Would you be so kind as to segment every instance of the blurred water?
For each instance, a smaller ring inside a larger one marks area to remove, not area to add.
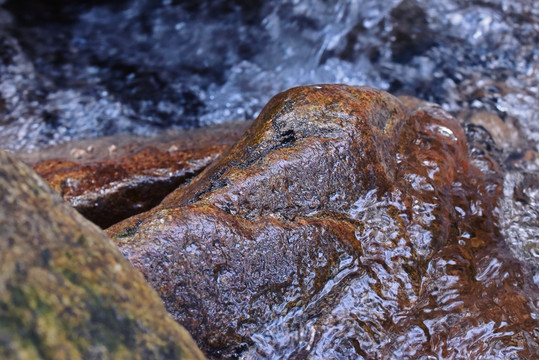
[[[527,136],[537,146],[539,139],[537,103],[539,11],[533,1],[395,1],[350,0],[335,2],[316,0],[255,1],[215,1],[211,2],[136,0],[109,3],[84,2],[74,5],[58,0],[55,7],[37,6],[38,2],[7,1],[2,17],[1,49],[5,56],[0,68],[2,105],[2,147],[14,150],[27,149],[71,139],[124,132],[142,134],[164,127],[203,125],[237,119],[252,119],[272,95],[292,86],[313,83],[340,83],[369,85],[396,93],[405,93],[442,104],[448,110],[456,112],[463,108],[484,108],[518,120]]]

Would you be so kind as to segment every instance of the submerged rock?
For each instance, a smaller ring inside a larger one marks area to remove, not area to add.
[[[38,160],[33,167],[65,200],[69,202],[85,217],[104,229],[128,217],[150,209],[176,188],[188,182],[234,143],[243,133],[249,122],[237,122],[221,126],[217,126],[181,132],[164,133],[160,136],[140,139],[120,136],[71,143],[29,154],[20,154],[21,158],[31,164]]]
[[[107,230],[130,262],[141,271],[163,299],[169,312],[192,333],[210,357],[279,358],[396,358],[427,356],[442,358],[530,358],[538,355],[537,288],[507,249],[496,226],[496,201],[503,188],[495,162],[482,153],[468,159],[465,134],[456,121],[436,105],[407,101],[409,108],[387,93],[369,88],[338,85],[297,87],[273,97],[242,139],[191,183],[168,195],[158,207],[123,221]]]
[[[188,333],[169,317],[155,293],[144,281],[140,273],[131,267],[107,237],[96,227],[81,217],[56,194],[30,169],[0,149],[0,359],[169,359],[203,359],[202,355]]]

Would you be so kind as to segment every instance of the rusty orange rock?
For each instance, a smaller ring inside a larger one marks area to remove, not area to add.
[[[69,144],[69,148],[62,146],[48,150],[49,154],[40,153],[23,156],[41,176],[85,217],[103,228],[136,214],[150,209],[157,204],[169,193],[181,185],[186,183],[216,159],[242,135],[248,123],[234,123],[226,127],[216,126],[205,129],[193,130],[178,134],[168,134],[144,140],[128,137],[116,137]],[[71,158],[66,158],[62,153],[68,153]]]
[[[107,230],[125,255],[159,293],[170,313],[191,332],[208,356],[216,358],[386,358],[400,358],[432,355],[453,358],[535,356],[538,348],[536,306],[537,288],[506,248],[496,227],[495,208],[501,185],[496,163],[482,154],[468,159],[465,135],[457,122],[436,105],[410,101],[407,107],[387,93],[369,88],[338,85],[321,85],[293,88],[272,98],[242,139],[194,180],[167,196],[159,206],[115,225]]]

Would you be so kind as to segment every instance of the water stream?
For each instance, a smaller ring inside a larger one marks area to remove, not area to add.
[[[2,145],[11,150],[28,149],[71,139],[123,132],[144,134],[165,127],[203,125],[231,120],[254,118],[270,97],[288,87],[312,83],[340,83],[369,85],[395,93],[412,95],[441,104],[448,110],[483,109],[495,112],[506,122],[516,122],[517,129],[536,148],[539,137],[539,120],[537,110],[539,7],[532,1],[395,1],[350,0],[335,2],[316,0],[255,1],[212,1],[132,0],[113,3],[84,1],[74,5],[64,0],[41,5],[36,1],[5,1],[0,11],[1,63]]]

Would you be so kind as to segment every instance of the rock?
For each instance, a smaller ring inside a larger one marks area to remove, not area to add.
[[[469,120],[470,122],[477,125],[482,126],[489,132],[498,146],[505,148],[515,148],[518,144],[519,137],[518,132],[511,123],[505,122],[498,116],[492,112],[484,111],[478,111],[471,114]]]
[[[71,143],[34,153],[19,155],[30,164],[34,164],[34,168],[65,200],[69,202],[87,219],[104,228],[128,217],[150,209],[161,201],[170,192],[189,181],[235,142],[243,133],[249,122],[239,122],[221,126],[216,126],[179,133],[174,132],[151,138],[139,139],[132,137],[115,137]],[[67,152],[71,158],[64,158]],[[113,146],[115,151],[109,151]]]
[[[415,56],[421,55],[423,53],[435,44],[433,34],[429,27],[426,13],[418,2],[414,0],[403,0],[391,10],[390,15],[393,22],[393,26],[390,35],[391,42],[392,60],[398,62],[408,62]]]
[[[464,132],[453,118],[433,104],[419,103],[411,110],[387,93],[369,88],[339,85],[297,87],[273,97],[241,140],[189,184],[172,192],[158,207],[117,224],[107,230],[127,258],[157,290],[169,312],[190,331],[207,355],[214,358],[383,358],[401,358],[441,354],[445,358],[508,358],[512,356],[532,357],[538,354],[537,311],[533,301],[539,293],[525,270],[511,257],[496,227],[495,206],[502,187],[496,164],[480,157],[468,159]],[[482,171],[473,165],[482,161]]]
[[[180,359],[203,359],[202,355],[188,333],[169,317],[155,293],[145,282],[141,274],[130,266],[110,240],[95,226],[84,219],[47,186],[35,172],[0,149],[0,359]]]

